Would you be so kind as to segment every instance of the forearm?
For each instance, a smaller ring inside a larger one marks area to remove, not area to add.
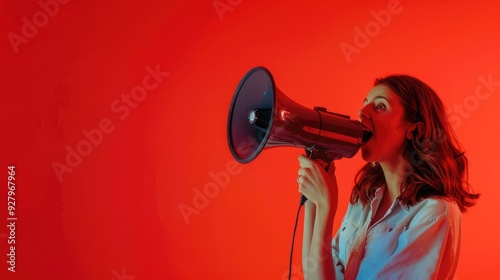
[[[304,274],[305,279],[335,279],[335,276],[333,264],[331,247],[333,222],[334,218],[334,213],[331,212],[330,207],[317,207],[315,210],[315,215],[314,224],[311,241],[309,249],[309,253],[305,265],[308,268]]]
[[[304,205],[305,209],[304,218],[303,241],[302,246],[302,266],[304,275],[307,274],[308,266],[309,255],[312,238],[313,234],[314,226],[316,215],[316,208],[315,204],[310,201],[306,201]]]
[[[333,220],[337,207],[338,189],[335,174],[335,167],[331,165],[327,175],[322,165],[302,155],[298,157],[301,167],[298,172],[299,191],[307,197],[305,218],[304,223],[303,250],[302,259],[304,279],[335,279],[331,248]]]

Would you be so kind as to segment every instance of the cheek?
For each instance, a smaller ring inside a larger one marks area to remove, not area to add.
[[[402,121],[399,117],[393,116],[395,117],[392,117],[386,118],[379,123],[379,128],[383,134],[384,135],[393,136],[397,136],[402,135],[406,133],[406,130]]]
[[[391,137],[395,134],[397,133],[397,128],[396,130],[395,124],[391,123],[388,121],[384,122],[381,122],[377,128],[377,134],[384,137]]]
[[[378,139],[382,143],[379,143],[381,148],[385,147],[390,150],[394,150],[401,146],[404,142],[406,138],[406,132],[404,128],[399,124],[387,123],[380,126],[377,131]]]

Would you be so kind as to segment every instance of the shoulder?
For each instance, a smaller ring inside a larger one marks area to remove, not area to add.
[[[426,198],[421,201],[415,205],[407,208],[410,213],[413,213],[413,222],[436,222],[440,221],[446,223],[448,223],[452,226],[460,224],[462,216],[462,214],[458,206],[454,201],[441,198]]]

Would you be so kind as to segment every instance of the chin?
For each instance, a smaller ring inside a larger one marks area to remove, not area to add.
[[[367,162],[369,163],[374,162],[380,162],[383,157],[382,157],[379,149],[375,148],[373,148],[373,146],[370,147],[366,145],[361,147],[361,151],[362,159]]]
[[[367,162],[372,162],[374,161],[373,158],[372,154],[370,150],[370,149],[363,147],[361,147],[361,152],[363,160]]]

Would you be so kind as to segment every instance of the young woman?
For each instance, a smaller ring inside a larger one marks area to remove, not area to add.
[[[362,158],[367,162],[356,175],[349,206],[338,231],[332,241],[332,228],[337,208],[338,194],[333,162],[327,174],[319,164],[303,155],[299,156],[300,168],[298,172],[299,191],[306,196],[302,260],[305,279],[452,279],[456,269],[460,250],[461,228],[461,215],[469,207],[474,205],[479,196],[469,191],[467,176],[467,158],[461,149],[449,122],[442,102],[433,90],[419,79],[405,75],[393,75],[375,80],[375,85],[368,94],[359,113],[360,120],[366,129],[372,132],[372,136],[361,148]]]

